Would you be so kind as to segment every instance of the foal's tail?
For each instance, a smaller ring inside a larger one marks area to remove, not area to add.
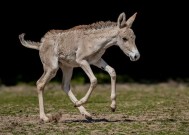
[[[23,33],[19,35],[19,38],[22,45],[28,48],[39,50],[40,44],[40,42],[36,42],[28,41],[24,39],[25,33]]]

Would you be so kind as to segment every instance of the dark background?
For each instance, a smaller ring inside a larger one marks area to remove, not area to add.
[[[23,2],[18,2],[15,4],[10,2],[2,3],[1,14],[1,33],[0,56],[0,84],[13,85],[19,81],[24,82],[36,81],[41,75],[43,71],[41,62],[39,58],[38,51],[26,48],[21,45],[18,39],[18,35],[24,32],[26,34],[25,39],[35,41],[40,41],[40,39],[49,29],[68,29],[77,25],[88,24],[99,21],[116,21],[120,13],[125,12],[127,17],[128,18],[136,12],[138,13],[132,28],[135,32],[136,36],[136,44],[141,54],[140,60],[136,62],[131,62],[127,56],[116,46],[109,48],[106,52],[103,57],[117,72],[118,75],[127,75],[137,82],[141,82],[145,81],[150,82],[157,82],[166,81],[170,79],[177,80],[187,81],[189,77],[189,69],[188,34],[187,22],[189,16],[187,13],[187,4],[180,1],[171,2],[156,0],[149,2],[141,0],[122,0],[102,1],[95,0],[75,1],[68,1],[32,2],[27,1]],[[61,80],[61,74],[59,70],[57,77],[58,80]],[[74,73],[84,72],[80,69],[76,69]],[[101,72],[101,71],[93,67],[94,72]]]

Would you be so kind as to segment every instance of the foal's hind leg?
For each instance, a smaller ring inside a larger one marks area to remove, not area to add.
[[[62,65],[59,67],[61,67],[63,74],[62,89],[66,92],[70,99],[74,104],[79,101],[77,99],[72,92],[71,88],[70,87],[70,83],[72,75],[73,69],[74,68],[68,67]],[[91,116],[86,110],[83,106],[78,106],[80,107],[77,107],[82,115],[84,115],[86,119],[91,119]]]
[[[40,119],[46,122],[50,120],[49,119],[45,114],[44,109],[43,96],[45,85],[55,76],[58,69],[58,60],[54,59],[53,58],[53,63],[51,63],[51,59],[45,59],[49,61],[47,63],[44,59],[43,64],[44,72],[40,79],[37,82],[38,97],[39,101],[39,107],[40,115]]]

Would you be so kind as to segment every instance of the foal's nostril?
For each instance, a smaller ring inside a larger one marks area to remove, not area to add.
[[[135,53],[134,59],[137,60],[140,58],[140,54],[138,52],[136,55]]]

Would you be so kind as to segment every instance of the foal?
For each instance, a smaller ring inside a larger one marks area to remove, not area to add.
[[[37,86],[39,102],[40,119],[44,121],[49,121],[49,118],[45,114],[44,110],[43,95],[45,85],[55,76],[58,69],[61,68],[63,75],[62,87],[69,97],[72,102],[73,102],[74,106],[78,108],[81,114],[85,116],[86,119],[91,119],[91,116],[82,105],[87,102],[93,90],[97,84],[97,80],[92,71],[90,66],[91,64],[100,68],[108,72],[111,78],[111,98],[112,102],[110,106],[113,112],[116,108],[116,75],[115,70],[106,63],[101,57],[105,53],[106,49],[114,45],[119,46],[124,53],[129,57],[131,61],[135,61],[139,59],[140,55],[135,44],[135,35],[131,27],[136,17],[136,13],[127,20],[125,13],[121,13],[118,18],[116,22],[109,22],[111,21],[103,22],[99,22],[88,25],[83,25],[77,26],[67,30],[51,30],[44,35],[40,42],[33,42],[24,40],[24,34],[19,35],[19,38],[22,45],[28,48],[39,50],[40,59],[43,65],[44,72],[40,79],[37,82]],[[81,67],[90,79],[90,86],[85,96],[79,100],[74,96],[70,87],[70,81],[72,76],[73,68],[76,67]]]

